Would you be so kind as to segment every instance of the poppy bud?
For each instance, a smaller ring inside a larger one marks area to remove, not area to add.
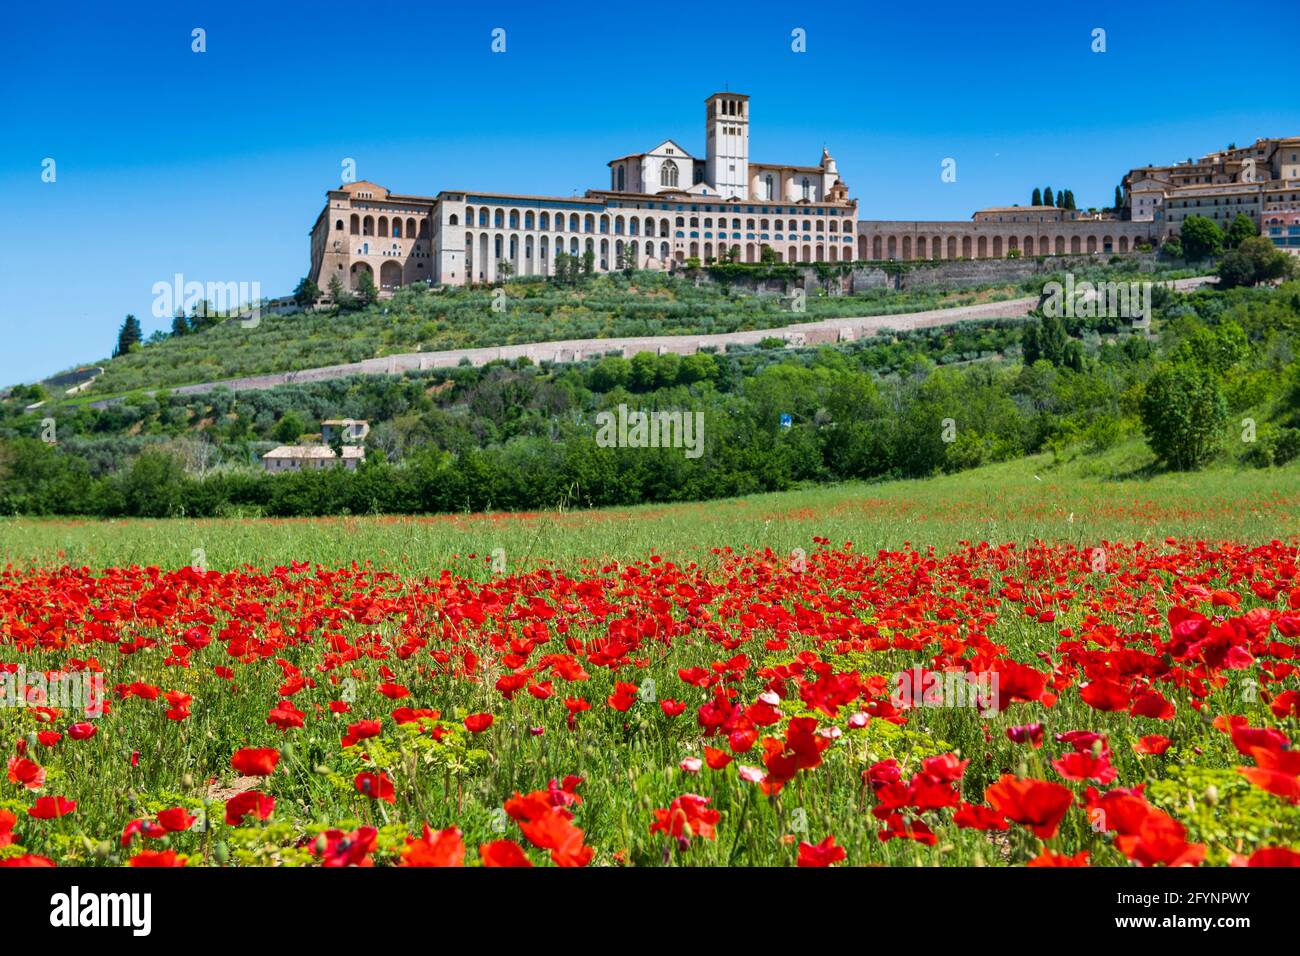
[[[1217,788],[1213,785],[1208,785],[1204,791],[1203,798],[1207,804],[1212,807],[1218,804],[1218,793]]]
[[[194,780],[193,775],[187,772],[182,776],[181,781],[183,787],[187,789],[192,789],[194,786]]]
[[[26,745],[28,749],[35,750],[37,743],[37,734],[33,731],[27,734],[26,739]]]
[[[107,840],[101,840],[95,848],[94,853],[97,859],[102,861],[107,860],[112,852],[112,843]]]
[[[294,753],[293,744],[287,743],[279,749],[281,758],[288,762],[292,761],[294,757]]]
[[[218,864],[223,866],[228,862],[229,856],[229,851],[225,842],[218,842],[214,848],[214,856]]]

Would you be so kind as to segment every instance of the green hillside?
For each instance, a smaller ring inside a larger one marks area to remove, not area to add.
[[[841,316],[864,316],[919,311],[1015,297],[1027,293],[1017,285],[995,285],[976,290],[911,292],[880,290],[849,296],[829,296],[820,290],[809,290],[805,312],[795,312],[777,294],[752,294],[726,283],[700,283],[651,271],[632,274],[595,275],[572,287],[537,281],[515,281],[505,285],[503,301],[497,289],[431,290],[421,285],[401,289],[390,299],[350,311],[334,309],[280,316],[265,315],[251,328],[236,320],[198,320],[201,331],[156,335],[106,364],[105,373],[85,395],[90,399],[127,392],[353,362],[394,354],[569,339],[728,332],[765,328]]]

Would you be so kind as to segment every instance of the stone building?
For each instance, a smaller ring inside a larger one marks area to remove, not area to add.
[[[348,470],[355,470],[359,462],[365,461],[365,448],[359,445],[344,445],[339,456],[328,444],[310,444],[306,445],[282,445],[262,455],[263,466],[267,472],[278,473],[290,471],[317,470],[341,465]]]
[[[1249,147],[1232,147],[1178,164],[1135,168],[1123,177],[1125,203],[1122,213],[1124,219],[1155,223],[1159,238],[1177,236],[1187,216],[1198,215],[1211,219],[1225,230],[1240,212],[1246,214],[1260,227],[1266,204],[1300,201],[1300,137],[1259,139]]]
[[[311,231],[311,276],[324,293],[336,276],[346,289],[357,289],[361,272],[369,272],[383,295],[414,280],[450,285],[496,281],[511,276],[554,275],[559,253],[580,257],[590,253],[597,272],[624,267],[666,269],[695,257],[706,263],[733,253],[742,262],[758,262],[765,245],[783,262],[850,261],[854,256],[856,208],[827,149],[816,166],[759,162],[749,160],[750,97],[724,91],[705,100],[705,152],[696,157],[674,139],[664,140],[647,152],[624,155],[609,162],[609,189],[590,189],[581,197],[550,197],[448,189],[429,197],[400,195],[372,182],[353,182],[331,191]]]
[[[367,271],[383,297],[412,282],[452,285],[497,282],[512,276],[555,276],[559,256],[590,257],[596,272],[628,268],[671,269],[694,259],[706,263],[733,255],[741,262],[761,262],[766,247],[777,262],[798,263],[1130,253],[1176,235],[1188,215],[1205,215],[1225,227],[1242,211],[1260,225],[1265,209],[1286,209],[1300,203],[1300,137],[1266,139],[1170,166],[1135,168],[1123,178],[1123,208],[1098,212],[1045,206],[999,207],[977,210],[969,221],[862,221],[830,153],[825,148],[817,165],[767,163],[749,158],[750,97],[723,91],[705,99],[705,153],[695,156],[677,139],[665,139],[647,151],[620,156],[608,162],[609,188],[589,189],[582,196],[553,197],[451,189],[429,196],[399,195],[369,181],[349,183],[331,191],[311,231],[311,277],[325,294],[336,276],[345,289],[356,290]]]

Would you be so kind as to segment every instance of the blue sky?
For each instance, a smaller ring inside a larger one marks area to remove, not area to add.
[[[979,206],[1028,202],[1034,185],[1072,188],[1080,206],[1107,204],[1121,175],[1132,166],[1176,160],[1261,136],[1300,133],[1300,100],[1295,85],[1300,6],[1290,0],[1270,5],[1262,30],[1232,27],[1234,42],[1224,45],[1222,5],[1193,1],[1142,4],[1104,2],[892,3],[872,0],[801,11],[794,5],[475,4],[465,12],[443,4],[151,3],[49,7],[25,2],[9,8],[0,42],[0,190],[12,236],[0,261],[0,384],[25,381],[109,355],[123,314],[134,312],[149,332],[164,323],[151,317],[152,285],[179,273],[198,281],[259,281],[265,294],[287,293],[308,268],[308,231],[348,157],[356,159],[358,175],[402,192],[430,195],[447,187],[563,195],[607,185],[606,160],[673,137],[696,153],[703,148],[703,99],[723,87],[751,94],[751,157],[764,162],[815,163],[826,144],[866,218],[966,218]],[[638,10],[672,10],[682,22],[658,26]],[[940,163],[957,159],[957,182],[940,182]],[[506,29],[506,53],[491,53],[491,30]],[[191,30],[205,29],[207,52],[191,52]],[[1091,52],[1091,31],[1106,29],[1106,53]],[[790,50],[794,28],[806,30],[807,53]],[[56,160],[56,182],[40,179],[45,158]]]

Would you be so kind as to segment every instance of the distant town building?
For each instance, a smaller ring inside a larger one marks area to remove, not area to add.
[[[341,458],[328,444],[311,444],[307,445],[282,445],[268,452],[261,457],[266,471],[276,473],[290,471],[315,470],[341,465],[349,470],[355,470],[359,461],[365,461],[365,448],[358,445],[343,445]]]
[[[1247,147],[1226,149],[1178,164],[1135,168],[1124,176],[1125,205],[1122,212],[1125,219],[1155,223],[1158,237],[1167,238],[1178,235],[1183,222],[1191,215],[1205,216],[1226,229],[1240,212],[1246,214],[1261,228],[1264,210],[1275,203],[1300,203],[1300,137],[1262,138]]]
[[[1266,202],[1262,216],[1261,234],[1267,238],[1280,248],[1300,257],[1300,201]]]

